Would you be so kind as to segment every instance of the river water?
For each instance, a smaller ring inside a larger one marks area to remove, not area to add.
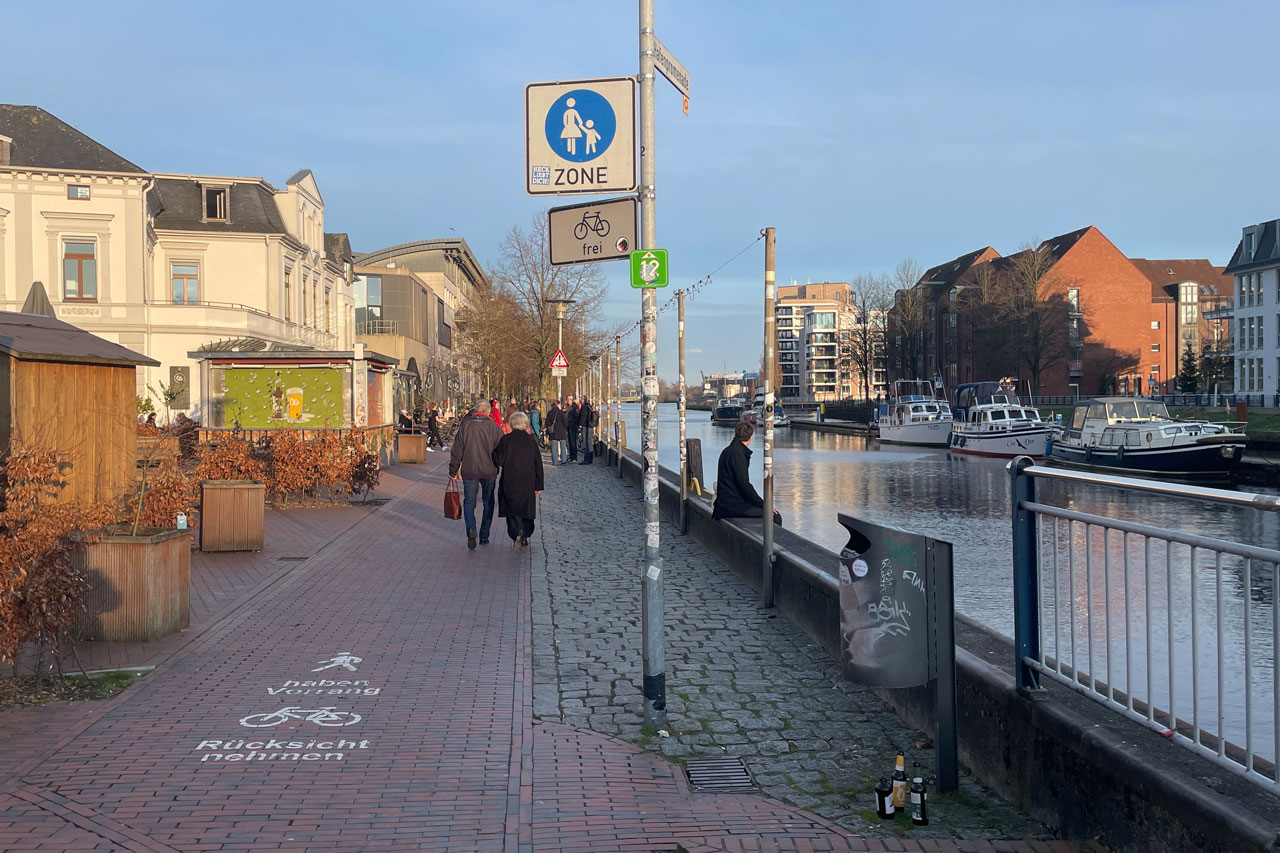
[[[1139,698],[1148,695],[1147,638],[1150,634],[1150,688],[1157,707],[1168,708],[1171,671],[1176,715],[1187,720],[1197,711],[1201,725],[1244,745],[1243,693],[1250,687],[1253,701],[1253,747],[1258,754],[1274,759],[1276,694],[1273,637],[1276,572],[1274,564],[1249,565],[1230,557],[1223,557],[1221,572],[1210,553],[1200,552],[1194,559],[1187,548],[1111,533],[1104,543],[1101,529],[1090,535],[1061,521],[1055,534],[1050,520],[1042,525],[1045,651],[1077,665],[1122,690],[1130,683]],[[846,544],[847,534],[836,518],[839,512],[944,540],[953,544],[956,610],[1010,637],[1013,631],[1010,483],[1004,460],[949,455],[946,450],[882,445],[872,439],[782,428],[775,431],[775,503],[788,529],[836,553]],[[1041,480],[1037,497],[1043,502],[1089,513],[1271,548],[1280,547],[1280,514]],[[713,487],[719,453],[732,437],[732,428],[712,425],[707,411],[687,411],[686,436],[701,439],[706,486]],[[659,460],[664,467],[679,470],[678,409],[673,403],[659,405]],[[628,447],[640,446],[639,404],[622,405]],[[762,489],[762,430],[752,442],[751,480]],[[1217,655],[1222,651],[1223,723],[1218,729]],[[1193,581],[1200,628],[1193,644],[1190,618]],[[1194,650],[1199,658],[1199,687],[1193,691],[1190,659]],[[1055,540],[1059,559],[1056,589],[1048,559]],[[1219,651],[1216,628],[1220,595],[1224,638]],[[1252,666],[1245,667],[1245,633],[1250,633]],[[1169,667],[1169,633],[1173,634],[1175,666]],[[1077,620],[1074,648],[1068,633],[1071,619]],[[1131,560],[1128,576],[1123,567],[1126,549]],[[1051,611],[1056,591],[1059,610]]]

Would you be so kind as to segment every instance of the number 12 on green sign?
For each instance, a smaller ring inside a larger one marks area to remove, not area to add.
[[[631,287],[636,288],[655,288],[664,287],[669,284],[669,266],[667,250],[661,249],[634,250],[630,255]]]

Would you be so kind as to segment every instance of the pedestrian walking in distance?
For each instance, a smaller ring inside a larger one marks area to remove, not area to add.
[[[584,451],[583,461],[579,464],[592,465],[594,454],[594,429],[597,419],[597,415],[588,398],[584,397],[579,410],[579,430],[583,437]]]
[[[530,431],[533,436],[540,447],[546,446],[543,435],[543,427],[541,407],[541,400],[536,400],[531,402],[528,413],[530,420]]]
[[[537,498],[544,486],[543,462],[538,444],[530,433],[530,423],[528,415],[522,412],[514,412],[508,420],[512,431],[501,438],[493,452],[493,463],[502,470],[498,493],[498,515],[506,519],[508,534],[516,549],[528,545],[535,526]]]
[[[568,436],[567,421],[564,410],[560,406],[559,401],[553,401],[547,416],[545,429],[551,444],[551,459],[552,465],[562,465],[567,464],[567,440]]]
[[[563,410],[565,415],[568,437],[569,462],[576,462],[578,455],[578,445],[580,424],[579,422],[580,410],[573,395],[569,395],[566,399]]]
[[[435,447],[442,447],[443,445],[439,428],[440,425],[441,413],[435,401],[430,401],[427,407],[427,411],[425,416],[428,430],[428,451]]]
[[[734,438],[719,456],[713,511],[713,519],[748,517],[753,518],[762,518],[764,502],[749,480],[749,462],[752,452],[748,446],[754,435],[754,427],[751,423],[740,422],[736,425]],[[781,524],[781,515],[774,511],[774,524]]]
[[[483,512],[478,534],[479,544],[488,544],[494,511],[494,491],[498,470],[493,461],[493,452],[503,435],[501,429],[490,417],[489,408],[484,401],[478,401],[471,407],[471,412],[460,425],[451,450],[449,473],[451,481],[461,477],[463,482],[463,512],[469,548],[475,550],[477,542],[477,529],[475,515],[477,496],[483,501]]]

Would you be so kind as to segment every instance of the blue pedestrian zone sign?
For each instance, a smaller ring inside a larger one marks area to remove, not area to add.
[[[635,78],[625,77],[555,83],[537,83],[526,86],[526,191],[532,195],[555,195],[635,190],[637,184],[635,147],[636,133]]]
[[[589,162],[602,156],[614,141],[617,121],[614,111],[607,100],[594,91],[587,89],[574,89],[558,98],[547,113],[545,124],[545,135],[549,146],[564,159],[579,163]]]

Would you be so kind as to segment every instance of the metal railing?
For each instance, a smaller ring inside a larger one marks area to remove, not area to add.
[[[1280,512],[1280,497],[1036,466],[1028,456],[1011,461],[1015,606],[1015,672],[1020,692],[1039,692],[1041,676],[1067,686],[1274,792],[1280,792],[1276,766],[1280,732],[1280,672],[1275,663],[1280,634],[1279,581],[1280,551],[1046,504],[1036,500],[1036,480],[1141,492],[1208,505],[1245,507],[1264,512]],[[1074,493],[1066,503],[1078,504]]]
[[[1162,402],[1169,406],[1213,408],[1218,407],[1232,407],[1239,402],[1245,403],[1252,408],[1267,408],[1280,407],[1280,393],[1238,392],[1223,392],[1218,394],[1206,393],[1184,393],[1153,395],[1141,395],[1135,398]],[[1068,406],[1096,396],[1113,396],[1109,395],[1064,395],[1050,396],[1040,395],[1030,397],[1028,403],[1034,406]]]
[[[392,320],[367,320],[356,323],[356,336],[371,335],[400,335],[400,321]]]

